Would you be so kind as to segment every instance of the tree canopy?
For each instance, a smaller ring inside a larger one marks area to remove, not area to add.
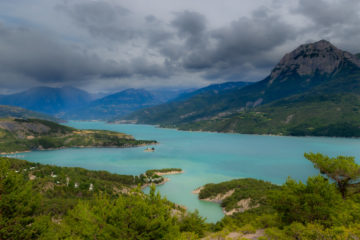
[[[358,182],[360,178],[360,165],[356,164],[354,157],[344,156],[339,156],[335,158],[331,158],[327,156],[323,155],[319,153],[305,153],[304,155],[307,159],[313,163],[315,168],[319,169],[322,174],[324,174],[335,181],[344,199],[345,197],[349,186]]]

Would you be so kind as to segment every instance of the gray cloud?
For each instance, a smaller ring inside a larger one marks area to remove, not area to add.
[[[176,13],[176,18],[172,21],[172,25],[177,29],[177,33],[179,37],[186,40],[185,46],[191,49],[201,47],[207,44],[206,32],[206,17],[201,14],[197,12],[183,11],[185,12]]]
[[[359,6],[360,2],[356,0],[329,1],[321,0],[316,1],[308,0],[300,0],[298,6],[295,11],[309,18],[316,24],[318,28],[323,27],[329,28],[338,25],[345,25],[352,24],[356,22],[358,23],[359,17]]]
[[[321,0],[317,1],[305,0],[299,0],[299,4],[292,12],[302,15],[308,20],[310,20],[312,24],[305,27],[302,31],[312,39],[315,37],[328,39],[346,49],[352,51],[359,51],[360,31],[360,2],[356,0],[329,1]]]
[[[31,78],[41,82],[54,82],[82,80],[95,75],[130,75],[126,69],[122,69],[113,62],[106,62],[101,60],[98,56],[84,52],[74,47],[66,46],[58,43],[54,40],[34,31],[24,28],[13,28],[0,25],[0,66],[1,72],[15,73],[21,75]]]
[[[277,59],[268,59],[267,54],[275,48],[283,44],[287,41],[295,38],[295,31],[287,24],[281,21],[279,17],[269,15],[265,12],[261,13],[255,12],[251,18],[243,17],[233,22],[228,26],[211,31],[210,35],[211,41],[215,43],[209,46],[205,49],[200,49],[200,51],[192,51],[184,60],[184,66],[189,69],[197,70],[205,70],[205,77],[212,79],[217,79],[221,78],[231,80],[242,80],[249,72],[256,71],[261,71],[262,67],[267,70],[274,65]]]
[[[131,20],[132,14],[129,10],[118,5],[107,2],[93,1],[88,1],[72,5],[66,4],[62,4],[57,6],[58,9],[63,11],[67,13],[74,21],[78,25],[83,28],[87,30],[94,36],[99,37],[103,37],[118,41],[123,40],[125,41],[136,37],[140,32],[133,28],[131,24]]]
[[[218,1],[206,0],[173,2],[169,0],[158,0],[150,5],[144,0],[125,1],[111,0],[92,1],[84,0],[35,0],[31,3],[26,0],[0,2],[0,21],[5,24],[0,26],[0,83],[2,87],[12,88],[46,84],[57,84],[78,85],[86,88],[87,84],[99,89],[104,88],[104,80],[108,83],[106,88],[126,86],[198,86],[214,82],[247,80],[254,81],[263,79],[283,55],[304,42],[327,39],[339,47],[352,52],[360,52],[360,18],[359,14],[360,4],[359,0],[295,0],[290,2],[283,0],[259,1],[245,1],[229,0],[229,5],[219,5]],[[38,8],[29,8],[35,3]]]
[[[162,64],[150,63],[148,60],[139,58],[126,61],[117,62],[109,60],[103,60],[98,56],[76,46],[65,45],[41,33],[24,28],[16,28],[0,25],[0,83],[5,83],[10,79],[27,82],[31,79],[32,82],[47,83],[55,83],[76,84],[81,81],[86,81],[95,78],[127,78],[136,75],[151,77],[155,76],[160,77],[168,77],[167,68]]]

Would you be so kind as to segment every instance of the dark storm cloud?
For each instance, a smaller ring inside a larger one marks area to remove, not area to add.
[[[266,11],[254,13],[251,18],[243,17],[233,22],[228,26],[214,30],[208,34],[214,44],[210,45],[206,48],[191,52],[184,60],[184,66],[189,69],[196,70],[204,70],[206,78],[213,79],[223,78],[232,80],[241,79],[247,72],[255,69],[268,68],[274,65],[278,59],[273,59],[269,60],[266,56],[266,53],[283,44],[287,41],[295,38],[295,32],[289,25],[283,22],[276,16],[269,16]]]
[[[177,33],[179,37],[186,40],[185,46],[191,49],[196,47],[200,47],[205,45],[207,41],[206,34],[205,29],[206,31],[206,20],[205,16],[201,15],[200,13],[188,11],[183,11],[185,12],[176,13],[176,18],[172,21],[172,25],[177,29]]]
[[[311,21],[312,25],[307,26],[304,30],[305,33],[311,36],[319,36],[319,38],[325,38],[330,40],[335,44],[337,44],[349,51],[359,51],[360,33],[360,2],[356,0],[329,1],[321,0],[317,1],[305,0],[300,0],[298,6],[294,11],[294,13],[301,14]]]
[[[89,2],[84,2],[73,5],[64,4],[58,5],[58,9],[63,11],[67,13],[74,21],[79,26],[84,28],[90,32],[93,36],[100,37],[104,37],[119,41],[120,39],[125,41],[133,38],[137,36],[141,32],[139,32],[131,26],[131,21],[130,19],[132,14],[129,10],[118,5],[106,2],[94,1],[87,1]]]
[[[36,32],[23,28],[10,28],[0,24],[0,70],[1,76],[16,76],[17,78],[30,79],[36,81],[45,83],[68,82],[72,82],[85,81],[92,78],[119,78],[130,77],[134,75],[140,75],[166,77],[168,74],[161,65],[150,63],[145,59],[141,60],[135,59],[124,62],[107,61],[100,59],[97,55],[88,53],[82,49],[77,47],[73,47],[59,43],[41,33]],[[0,77],[0,81],[8,81],[9,78]]]
[[[314,1],[312,0],[299,0],[298,8],[294,11],[300,13],[309,18],[316,24],[318,28],[325,27],[331,27],[335,25],[346,25],[353,24],[359,20],[359,0],[345,0],[332,2],[321,0]]]
[[[181,1],[174,4],[168,0],[159,0],[152,2],[138,0],[130,1],[106,0],[54,0],[54,2],[43,0],[33,0],[37,3],[37,8],[28,8],[31,4],[26,0],[20,0],[22,5],[9,1],[5,4],[0,2],[0,19],[7,24],[0,27],[0,84],[12,87],[22,81],[27,84],[42,83],[73,83],[81,81],[84,87],[89,80],[93,86],[101,88],[104,80],[124,86],[141,86],[148,83],[153,86],[171,85],[186,86],[197,85],[228,80],[237,81],[243,80],[256,81],[264,78],[285,53],[306,42],[327,39],[340,48],[353,52],[359,52],[360,32],[359,17],[360,2],[356,0],[299,0],[243,1],[229,0],[229,5],[220,6],[216,0]],[[11,5],[16,9],[25,8],[19,12],[6,10]],[[31,22],[35,17],[37,25]],[[54,32],[56,37],[50,37]],[[28,16],[22,20],[23,15]],[[19,14],[13,17],[13,13]]]
[[[158,44],[167,39],[171,38],[172,34],[171,34],[163,28],[164,23],[153,15],[150,15],[143,18],[136,15],[128,9],[121,6],[122,5],[104,1],[87,1],[74,4],[60,4],[56,7],[61,11],[66,12],[77,25],[87,30],[92,36],[114,41],[120,43],[128,42],[132,40],[142,40],[149,43],[151,45]]]
[[[131,42],[142,41],[147,44],[147,50],[154,51],[164,60],[166,67],[174,72],[192,72],[201,73],[206,79],[219,80],[260,80],[258,75],[264,75],[265,71],[269,72],[271,68],[279,59],[269,57],[269,52],[291,39],[296,38],[295,30],[277,15],[270,14],[268,9],[263,7],[258,9],[249,17],[242,17],[226,26],[209,29],[207,18],[199,12],[186,10],[175,12],[171,21],[167,24],[152,14],[144,18],[136,19],[134,13],[124,7],[106,2],[93,1],[95,2],[84,2],[73,5],[66,4],[62,6],[74,21],[88,31],[94,36],[113,41],[114,44],[126,41]],[[160,76],[168,76],[173,75],[169,72],[155,67],[156,74]],[[138,69],[138,72],[149,72]]]
[[[12,28],[0,25],[0,68],[2,72],[16,73],[43,82],[74,81],[79,80],[96,75],[108,74],[113,75],[129,75],[128,70],[118,68],[115,63],[101,61],[96,55],[89,55],[74,48],[62,45],[47,37],[42,34],[23,28]]]

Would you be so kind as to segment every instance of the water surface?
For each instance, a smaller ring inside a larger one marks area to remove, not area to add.
[[[284,183],[289,175],[296,180],[306,180],[308,176],[317,174],[312,165],[303,156],[304,152],[319,152],[333,156],[340,155],[351,155],[360,159],[360,139],[310,137],[288,137],[196,132],[179,131],[171,129],[164,129],[146,125],[116,124],[109,124],[102,122],[82,122],[72,121],[67,124],[80,129],[101,129],[118,131],[128,133],[139,139],[157,140],[160,144],[155,146],[156,152],[144,152],[144,147],[123,149],[109,148],[69,149],[46,151],[37,151],[22,154],[26,160],[48,164],[63,166],[76,166],[94,170],[106,170],[114,173],[138,175],[149,169],[160,168],[181,168],[186,172],[182,174],[169,176],[170,181],[158,187],[161,194],[176,203],[184,205],[191,210],[198,209],[201,215],[207,218],[209,222],[215,222],[223,217],[222,211],[218,204],[201,201],[190,191],[209,182],[219,182],[236,178],[251,177],[270,181],[277,184]]]

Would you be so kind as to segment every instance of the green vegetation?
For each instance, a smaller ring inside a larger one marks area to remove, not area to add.
[[[319,154],[309,153],[305,155],[324,176],[309,177],[306,183],[296,181],[290,178],[281,187],[264,181],[252,179],[238,179],[217,184],[206,184],[198,196],[203,199],[225,194],[231,192],[222,202],[223,207],[230,209],[239,207],[236,202],[250,198],[252,207],[235,212],[215,224],[206,224],[197,212],[189,213],[181,207],[161,197],[152,184],[150,194],[143,194],[136,185],[146,184],[141,177],[113,174],[103,171],[91,171],[79,168],[65,168],[38,164],[16,159],[0,158],[0,239],[155,239],[216,239],[220,240],[231,239],[235,236],[239,239],[246,239],[252,234],[256,234],[259,240],[311,240],[326,239],[356,240],[360,238],[360,187],[358,183],[359,165],[354,162],[354,158],[341,156],[332,158]],[[150,170],[150,173],[170,171],[170,169]],[[347,183],[344,196],[342,191],[343,181]]]
[[[91,171],[79,168],[68,168],[45,165],[14,159],[0,158],[0,239],[135,239],[196,239],[204,234],[207,227],[203,218],[199,217],[198,212],[188,213],[182,208],[160,197],[159,193],[155,193],[155,186],[152,187],[149,195],[143,194],[135,184],[143,184],[139,177],[124,175],[113,174],[103,171]]]
[[[89,199],[100,193],[105,193],[111,196],[115,196],[120,193],[129,191],[129,189],[143,183],[138,176],[112,174],[105,171],[90,171],[82,168],[64,167],[60,167],[49,165],[44,165],[37,163],[32,163],[22,160],[14,159],[0,158],[0,163],[9,165],[7,167],[12,170],[23,176],[24,180],[31,180],[31,184],[34,190],[42,193],[43,197],[42,202],[43,204],[42,209],[44,213],[48,214],[52,213],[65,214],[67,210],[75,205],[78,198]]]
[[[51,149],[71,147],[131,147],[156,143],[156,141],[140,140],[135,140],[132,136],[121,133],[101,130],[79,130],[52,122],[38,119],[0,119],[0,152],[5,153],[19,151]]]
[[[263,200],[259,207],[250,209],[244,212],[239,212],[225,217],[213,227],[214,232],[209,237],[220,236],[215,239],[225,239],[229,232],[238,232],[243,233],[244,229],[249,229],[253,232],[262,228],[264,234],[258,239],[275,240],[282,240],[295,239],[307,240],[330,239],[354,240],[360,238],[360,187],[356,182],[356,175],[355,173],[352,185],[348,186],[352,191],[346,191],[346,197],[343,198],[342,190],[338,183],[330,181],[322,176],[309,177],[306,183],[297,182],[290,178],[286,182],[283,186],[276,187],[269,191],[264,191]],[[354,158],[340,156],[336,158],[331,158],[318,154],[304,154],[322,173],[332,179],[341,179],[345,181],[350,174],[357,172],[358,175],[360,166],[354,163]],[[230,181],[221,184],[223,188],[231,189],[232,187],[237,188],[237,185]],[[219,192],[223,192],[226,190],[214,190],[213,195]],[[245,198],[250,195],[244,195]]]
[[[162,169],[154,169],[148,170],[144,173],[146,174],[141,174],[140,177],[142,181],[143,182],[147,183],[151,183],[160,184],[165,183],[166,179],[166,178],[163,177],[161,173],[180,172],[178,173],[182,172],[182,169],[178,168],[166,168]]]
[[[338,156],[337,158],[330,158],[319,153],[315,154],[310,152],[309,154],[305,153],[305,157],[314,164],[314,167],[320,170],[321,173],[324,174],[330,178],[335,181],[338,188],[341,193],[343,198],[345,198],[349,188],[354,189],[359,181],[360,177],[360,166],[355,163],[355,157]]]
[[[165,168],[161,169],[155,169],[147,170],[146,173],[147,176],[152,176],[156,173],[163,173],[178,172],[182,172],[182,169],[180,168]]]
[[[274,190],[279,188],[279,186],[260,180],[253,179],[249,178],[244,179],[237,179],[229,181],[216,184],[206,184],[200,192],[199,199],[207,199],[215,197],[220,194],[223,195],[232,190],[235,190],[232,194],[221,201],[221,206],[227,211],[241,207],[236,204],[243,199],[250,199],[250,207],[260,205],[264,208],[267,204],[267,200],[266,197],[269,191]]]
[[[304,136],[328,136],[351,137],[360,137],[360,121],[358,117],[360,109],[360,95],[352,94],[337,94],[297,96],[261,106],[254,109],[250,108],[241,112],[225,116],[210,120],[205,120],[188,123],[183,123],[175,125],[178,129],[185,130],[215,131],[224,132],[235,132],[247,134],[268,134],[281,135]],[[163,124],[164,127],[174,127],[174,125]]]

